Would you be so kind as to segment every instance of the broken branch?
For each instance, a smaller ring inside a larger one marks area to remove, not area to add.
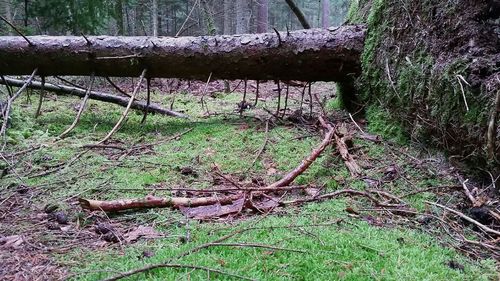
[[[108,140],[119,128],[126,117],[135,98],[141,85],[145,75],[146,75],[147,69],[144,69],[134,90],[130,98],[129,102],[122,115],[111,131],[102,140],[97,143],[101,144]]]

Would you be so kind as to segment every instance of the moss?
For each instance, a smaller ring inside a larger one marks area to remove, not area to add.
[[[357,95],[360,103],[368,106],[367,119],[373,130],[386,136],[398,139],[404,134],[418,142],[441,148],[450,153],[464,156],[468,155],[468,160],[483,154],[484,138],[491,100],[491,94],[485,93],[484,87],[472,86],[466,80],[472,69],[474,62],[470,54],[460,55],[452,53],[455,45],[463,43],[460,34],[456,34],[457,26],[462,23],[453,21],[452,15],[460,12],[461,7],[454,1],[441,2],[437,1],[415,1],[403,0],[395,3],[384,0],[361,1],[351,1],[348,19],[350,23],[365,23],[368,28],[364,50],[361,58],[362,68],[362,76],[355,82]],[[443,35],[435,33],[431,26],[441,26]],[[340,99],[348,97],[340,86]],[[484,71],[494,69],[489,65],[480,70]],[[411,18],[408,11],[412,11]]]

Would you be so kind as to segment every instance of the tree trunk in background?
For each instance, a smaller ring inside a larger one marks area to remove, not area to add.
[[[3,15],[7,20],[8,21],[12,23],[12,7],[10,1],[11,0],[4,0],[2,6],[2,2],[0,0],[0,8],[4,8],[1,11]],[[13,31],[11,27],[6,24],[2,22],[1,24],[3,24],[1,26],[7,28],[4,30],[7,30],[7,35],[13,35]]]
[[[152,0],[152,10],[151,14],[152,20],[152,35],[153,37],[157,37],[158,35],[158,15],[159,17],[158,10],[158,0]]]
[[[229,35],[227,34],[232,34],[232,22],[233,8],[232,10],[233,4],[233,0],[224,0],[223,4],[224,12],[224,27],[223,34]]]
[[[322,10],[321,8],[322,14],[322,25],[320,25],[324,28],[328,28],[330,25],[330,0],[322,0]]]
[[[211,7],[207,0],[201,0],[202,7],[204,20],[205,22],[207,34],[212,36],[217,34],[217,30]]]
[[[257,6],[258,4],[257,21],[257,33],[263,33],[267,32],[268,25],[269,11],[269,0],[259,0]]]
[[[124,24],[123,5],[123,0],[116,0],[115,5],[115,17],[117,28],[117,33],[122,36],[125,35],[124,31],[125,27]]]
[[[305,16],[301,10],[299,8],[294,2],[293,0],[285,0],[288,5],[290,8],[294,13],[298,19],[304,29],[310,29],[311,27],[311,26],[305,17]]]
[[[342,81],[361,72],[360,57],[364,44],[365,28],[361,26],[344,26],[337,29],[317,29],[293,31],[289,34],[281,33],[280,40],[274,32],[270,33],[229,36],[175,37],[123,37],[91,36],[87,37],[92,44],[88,44],[82,36],[30,36],[29,40],[35,45],[31,47],[21,36],[5,37],[0,40],[0,75],[22,75],[32,73],[36,67],[39,74],[44,76],[59,75],[88,75],[128,77],[138,76],[147,67],[149,77],[181,78],[206,80],[211,73],[214,79],[289,80],[314,81]]]
[[[244,34],[249,32],[249,25],[250,15],[249,11],[250,5],[249,7],[250,1],[248,0],[236,0],[236,34]]]

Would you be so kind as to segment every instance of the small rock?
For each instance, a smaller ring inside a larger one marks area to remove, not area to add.
[[[104,235],[103,235],[102,239],[108,242],[112,243],[116,243],[120,241],[120,240],[114,232],[111,231],[109,232]]]
[[[55,213],[55,219],[59,224],[63,224],[64,225],[68,224],[68,218],[66,214],[62,212],[59,212]]]
[[[96,233],[99,234],[106,234],[110,232],[113,232],[114,228],[110,224],[106,223],[98,223],[94,228]]]

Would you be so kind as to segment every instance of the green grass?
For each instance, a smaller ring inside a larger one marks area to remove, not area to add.
[[[167,261],[211,267],[261,280],[488,280],[495,278],[492,261],[474,262],[441,244],[447,240],[426,233],[426,229],[411,229],[400,227],[376,213],[363,213],[362,217],[350,217],[345,211],[346,206],[358,209],[372,205],[363,200],[347,198],[277,209],[272,215],[260,216],[245,213],[241,220],[222,223],[202,223],[186,220],[178,210],[160,209],[110,215],[111,220],[131,220],[133,225],[154,225],[166,238],[141,242],[121,248],[110,247],[94,250],[80,248],[54,257],[62,264],[67,264],[77,280],[96,280],[121,272],[154,263]],[[81,150],[82,145],[93,143],[103,138],[119,118],[122,108],[95,102],[90,103],[79,124],[69,137],[56,145],[49,143],[73,122],[76,100],[62,97],[44,102],[44,114],[36,120],[32,116],[36,105],[18,101],[14,110],[13,125],[10,129],[8,152],[18,151],[43,142],[47,147],[25,155],[13,166],[26,184],[39,190],[40,194],[31,201],[39,211],[48,203],[56,204],[69,213],[72,220],[79,219],[81,226],[93,227],[94,219],[74,205],[77,197],[96,199],[137,198],[150,193],[149,186],[207,188],[212,186],[212,169],[215,164],[224,174],[247,181],[260,176],[269,184],[299,164],[322,139],[299,127],[282,125],[270,126],[267,148],[255,165],[250,167],[265,138],[265,124],[254,119],[229,115],[204,118],[199,98],[180,94],[174,106],[195,117],[190,121],[150,115],[146,124],[139,124],[143,115],[131,113],[127,121],[113,138],[113,142],[126,146],[164,140],[190,129],[183,137],[156,145],[147,153],[129,156],[117,162],[118,154],[103,153],[97,150],[88,151],[78,161],[56,173],[42,177],[30,178],[24,175],[61,163],[65,163]],[[398,195],[420,188],[449,183],[446,179],[415,169],[403,157],[391,154],[398,149],[357,139],[354,144],[370,163],[365,168],[368,178],[381,179],[388,164],[396,164],[406,179],[400,178],[384,183],[384,189]],[[295,183],[323,186],[328,191],[345,188],[366,189],[366,183],[360,179],[352,179],[343,162],[330,146]],[[212,247],[178,260],[176,255],[240,229],[260,227],[237,235],[224,242],[257,243],[306,251],[302,253],[250,248]],[[207,272],[179,269],[157,269],[134,277],[130,280],[207,280]],[[217,99],[206,98],[210,112],[233,113],[240,94],[217,94]],[[412,207],[424,211],[424,200],[434,199],[432,192],[407,198]],[[6,187],[12,182],[19,183],[19,179],[11,174],[0,181],[1,194],[13,192]],[[264,106],[271,110],[277,101],[269,98],[250,114],[258,112]],[[382,121],[369,125],[371,132],[384,132],[384,125]],[[181,175],[180,169],[187,166],[194,168],[197,176]],[[368,216],[381,219],[386,227],[370,225]],[[464,271],[451,269],[448,264],[452,260],[464,265]],[[170,104],[171,96],[156,96],[158,102]],[[154,257],[138,259],[145,250],[153,251]],[[0,227],[3,233],[17,233],[20,229]],[[390,135],[399,136],[397,128],[386,128]],[[222,275],[211,275],[211,279],[222,280],[231,279]],[[343,221],[327,226],[310,226],[339,220]],[[170,191],[156,191],[155,196],[171,195]],[[178,239],[188,233],[191,239],[183,243]],[[337,109],[336,101],[331,101],[327,108]],[[299,229],[285,226],[305,225]],[[418,157],[411,148],[406,152]],[[292,107],[298,105],[291,100]]]
[[[74,257],[85,256],[88,260],[99,260],[75,270],[78,280],[97,280],[112,275],[110,272],[122,272],[156,263],[167,262],[204,266],[229,272],[260,280],[487,280],[494,277],[493,265],[487,262],[480,266],[469,261],[452,250],[443,248],[431,236],[412,230],[397,228],[382,228],[371,226],[366,222],[346,218],[344,210],[346,205],[343,199],[329,202],[304,206],[302,210],[283,210],[287,215],[274,215],[263,219],[255,218],[240,222],[235,225],[225,224],[201,224],[193,222],[189,225],[192,240],[188,243],[182,243],[174,238],[139,244],[129,248],[119,255],[99,252],[73,252]],[[217,239],[238,229],[244,229],[250,227],[257,227],[262,229],[249,230],[224,242],[231,243],[257,243],[304,251],[305,253],[253,248],[211,247],[178,260],[176,256],[197,246]],[[130,280],[202,280],[207,278],[207,272],[178,269],[156,269],[146,273],[133,276]],[[186,226],[173,225],[164,229],[166,235],[186,235]],[[452,269],[447,265],[451,260],[464,265],[464,271]],[[339,218],[345,219],[345,222],[323,226],[306,226],[331,222]],[[144,249],[153,252],[153,257],[144,259],[140,258]],[[225,275],[211,275],[213,280],[232,280]],[[286,226],[305,226],[300,228],[290,228]]]

